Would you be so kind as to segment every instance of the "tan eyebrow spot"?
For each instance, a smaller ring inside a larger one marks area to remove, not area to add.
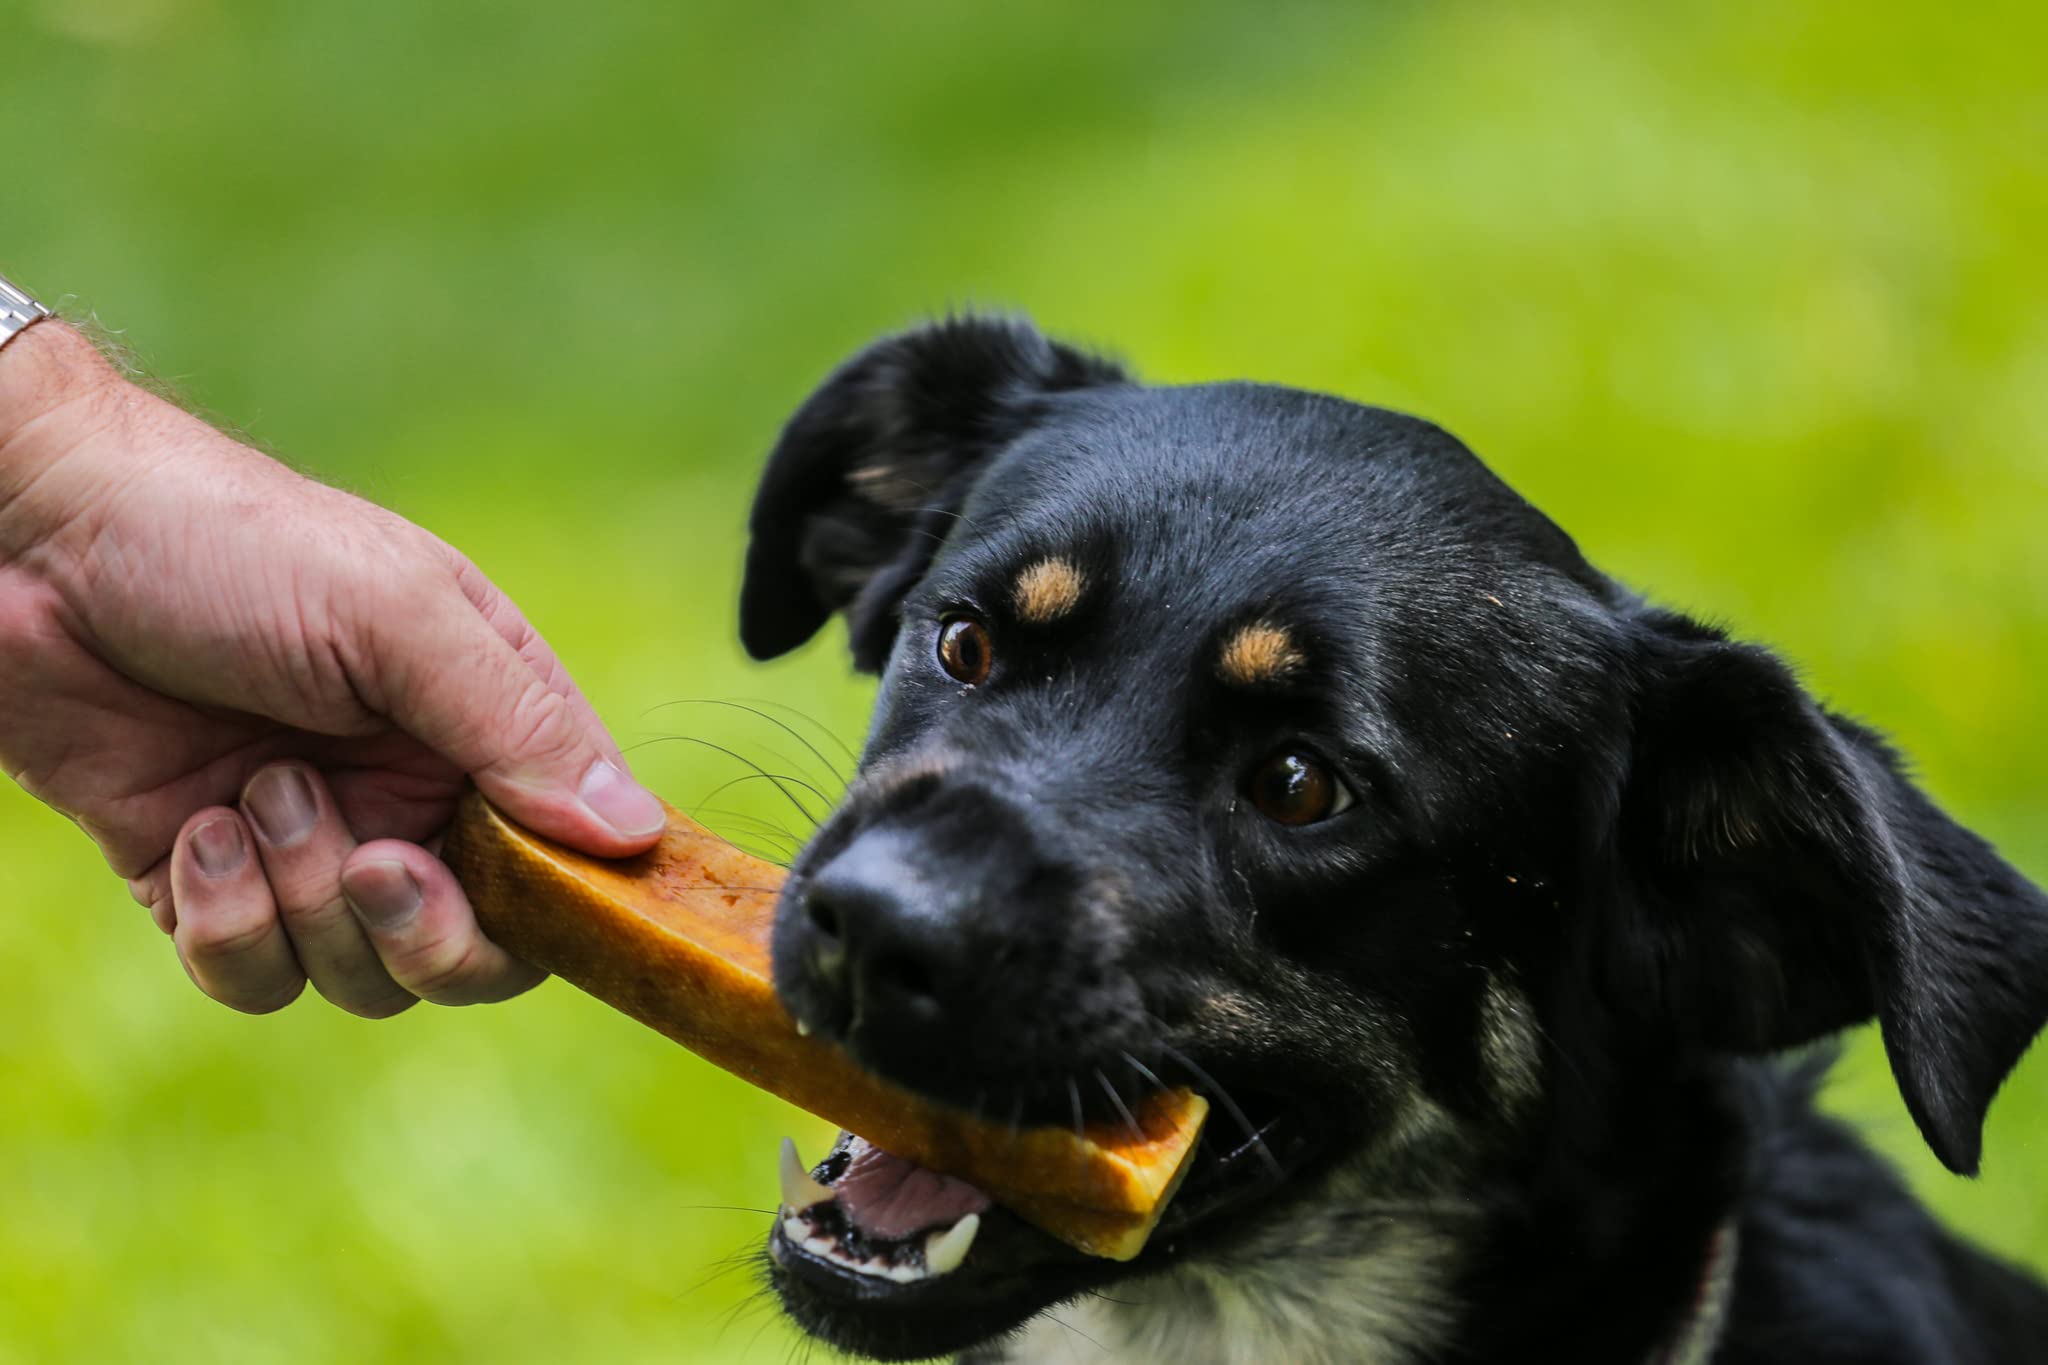
[[[1063,558],[1051,557],[1039,561],[1025,568],[1014,582],[1013,595],[1016,608],[1023,620],[1037,625],[1054,621],[1070,612],[1078,605],[1085,587],[1085,578],[1079,569]]]
[[[1253,686],[1280,680],[1305,665],[1307,659],[1296,647],[1289,632],[1284,628],[1265,622],[1256,622],[1242,628],[1225,643],[1218,662],[1219,673],[1225,681],[1240,686]]]

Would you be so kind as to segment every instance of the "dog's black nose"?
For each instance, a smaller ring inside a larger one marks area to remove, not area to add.
[[[880,832],[862,835],[813,875],[804,893],[802,947],[816,1001],[828,1032],[860,1026],[917,1027],[943,1023],[970,971],[962,947],[964,937],[895,846],[899,840]]]
[[[1116,922],[1083,893],[1090,882],[1072,862],[1050,856],[1029,812],[978,782],[936,783],[891,789],[897,799],[845,832],[829,827],[810,866],[800,861],[777,910],[772,947],[774,985],[786,1009],[816,1034],[844,1045],[856,1061],[891,1080],[968,1105],[996,1085],[1012,1094],[1060,1078],[1063,1114],[1067,1059],[1101,1050],[1143,1018],[1134,977],[1118,967]]]

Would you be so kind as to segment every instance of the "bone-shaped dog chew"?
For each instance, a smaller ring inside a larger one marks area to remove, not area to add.
[[[510,951],[654,1028],[714,1064],[902,1157],[969,1182],[1048,1234],[1091,1254],[1125,1261],[1141,1250],[1188,1166],[1209,1105],[1188,1089],[1156,1093],[1134,1108],[1135,1131],[1120,1119],[1083,1128],[1014,1128],[927,1100],[863,1070],[837,1046],[799,1033],[771,987],[769,936],[783,868],[750,857],[670,808],[670,825],[656,849],[616,862],[587,857],[519,828],[472,790],[459,810],[444,851],[488,935]]]

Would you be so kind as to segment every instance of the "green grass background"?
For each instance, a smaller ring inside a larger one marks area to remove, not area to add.
[[[1272,378],[1417,410],[1449,424],[1624,578],[1788,651],[1818,691],[1897,736],[1936,795],[2037,877],[2048,876],[2048,286],[2048,24],[2039,5],[957,5],[484,4],[469,0],[5,0],[0,5],[0,270],[96,313],[197,404],[304,467],[392,505],[467,549],[529,610],[626,742],[707,734],[766,760],[793,745],[678,698],[771,697],[857,736],[868,694],[833,637],[769,668],[745,663],[732,624],[742,516],[759,458],[780,420],[830,364],[876,332],[957,304],[1011,304],[1164,380]],[[821,1130],[557,983],[505,1007],[358,1022],[310,998],[275,1018],[244,1019],[198,997],[161,939],[66,823],[7,787],[0,816],[0,1361],[779,1361],[792,1342],[720,1260],[757,1242],[773,1183],[775,1136]],[[1993,1114],[1985,1178],[1952,1180],[1922,1151],[1867,1036],[1833,1092],[1946,1214],[1994,1247],[2048,1267],[2048,1058],[2027,1062]],[[738,770],[689,744],[652,742],[634,756],[656,787],[690,799]]]

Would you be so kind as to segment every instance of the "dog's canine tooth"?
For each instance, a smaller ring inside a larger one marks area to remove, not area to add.
[[[799,1212],[835,1197],[831,1190],[811,1177],[802,1161],[792,1138],[785,1137],[782,1143],[779,1169],[782,1205],[790,1212]]]
[[[929,1273],[935,1276],[950,1273],[963,1263],[978,1231],[980,1220],[979,1213],[971,1213],[964,1216],[947,1231],[930,1233],[925,1243],[925,1259]]]

